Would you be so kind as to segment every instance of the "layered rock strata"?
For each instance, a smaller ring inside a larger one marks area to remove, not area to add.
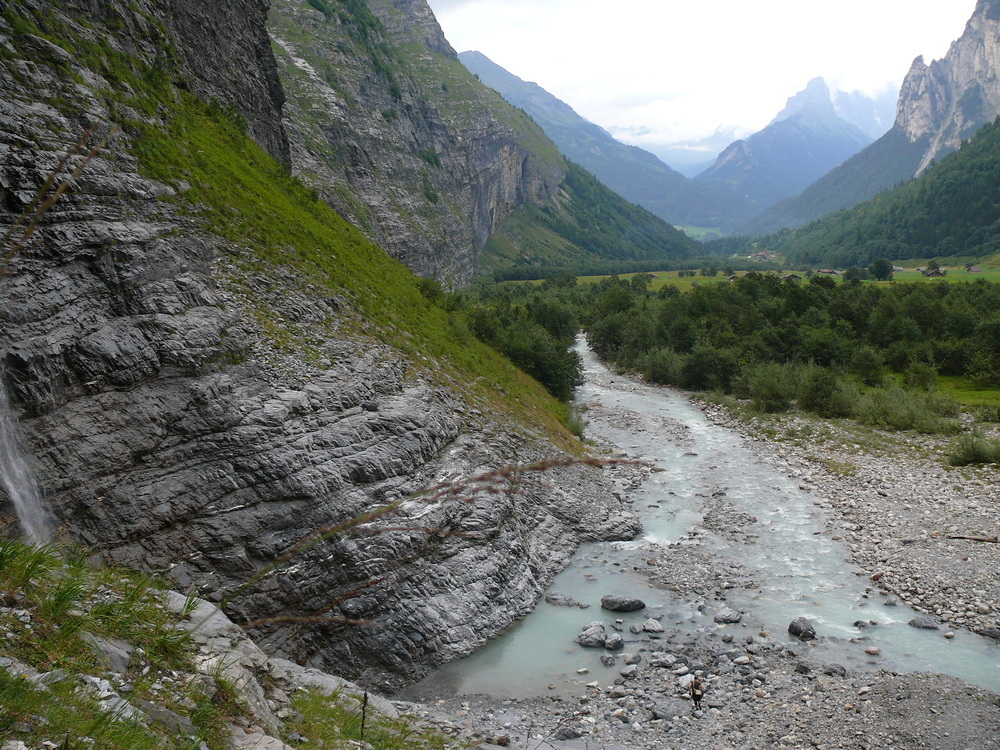
[[[466,654],[528,611],[582,539],[632,537],[638,528],[591,469],[568,467],[523,480],[515,491],[461,494],[447,502],[410,501],[395,515],[366,523],[357,533],[311,546],[259,581],[253,576],[317,529],[340,525],[399,498],[511,462],[528,462],[555,453],[555,447],[516,425],[499,426],[432,373],[435,363],[418,363],[388,346],[344,332],[351,301],[329,297],[290,270],[247,271],[251,250],[213,237],[171,200],[177,189],[140,176],[132,156],[133,136],[119,134],[46,218],[0,279],[0,360],[43,490],[64,536],[121,564],[168,573],[177,583],[218,601],[283,655],[390,688],[454,656]],[[12,221],[55,166],[69,143],[92,123],[111,121],[109,84],[55,43],[19,31],[0,21],[6,75],[0,76],[0,180],[4,223]],[[47,6],[73,34],[93,34],[95,19],[119,17],[111,42],[142,56],[159,47],[134,29],[165,35],[181,60],[178,81],[191,91],[227,95],[220,101],[242,113],[250,132],[279,159],[283,153],[279,93],[269,88],[267,66],[253,67],[260,51],[262,4],[235,1],[212,6],[220,15],[244,14],[228,28],[234,48],[257,51],[233,63],[229,84],[199,70],[210,65],[185,35],[168,30],[192,23],[183,13],[210,13],[208,6],[175,11],[148,3],[103,3],[85,25],[65,4]],[[310,351],[279,354],[261,330],[261,318],[310,331]],[[252,26],[252,39],[237,38]]]

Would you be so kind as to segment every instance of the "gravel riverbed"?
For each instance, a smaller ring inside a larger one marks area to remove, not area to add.
[[[705,414],[715,423],[741,431],[756,457],[771,464],[816,496],[819,507],[830,513],[831,534],[842,537],[851,549],[854,562],[870,575],[874,585],[915,608],[950,624],[1000,638],[1000,544],[954,537],[996,538],[1000,531],[1000,471],[996,465],[955,468],[946,463],[952,437],[864,431],[851,423],[842,424],[790,415],[749,422],[733,416],[728,409],[703,403]]]
[[[694,750],[763,750],[767,748],[873,748],[964,750],[1000,748],[1000,695],[946,675],[897,673],[878,668],[878,648],[869,648],[871,671],[855,671],[825,660],[811,642],[790,643],[786,634],[767,633],[750,613],[734,624],[692,619],[684,624],[665,622],[662,634],[654,623],[641,633],[625,631],[624,649],[607,653],[604,667],[580,677],[593,680],[575,697],[561,692],[542,698],[499,699],[477,694],[413,708],[448,731],[472,736],[486,747],[553,748],[557,750],[687,748]],[[828,518],[824,533],[847,544],[854,562],[870,580],[870,598],[883,605],[898,599],[941,623],[942,633],[961,628],[1000,638],[1000,544],[952,537],[994,537],[1000,530],[1000,474],[996,466],[955,469],[947,466],[948,438],[877,432],[846,423],[833,423],[791,415],[748,421],[719,406],[702,402],[701,408],[713,423],[739,431],[755,455],[807,489]],[[757,586],[750,574],[697,544],[702,529],[734,544],[753,543],[755,519],[734,506],[721,491],[701,496],[703,515],[700,526],[646,560],[649,579],[708,614],[725,612],[729,591]],[[612,478],[626,494],[643,480],[643,469],[627,465],[608,468]],[[687,687],[695,674],[707,685],[702,710],[694,710]],[[684,440],[683,425],[663,425],[673,439]],[[602,611],[594,619],[614,624],[614,613]]]

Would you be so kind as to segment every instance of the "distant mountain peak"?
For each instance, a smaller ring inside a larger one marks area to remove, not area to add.
[[[833,102],[833,95],[824,78],[816,77],[809,81],[806,88],[792,96],[788,99],[785,107],[774,119],[771,124],[783,121],[807,108],[817,111],[828,110],[830,114],[836,114]]]
[[[672,224],[720,232],[729,229],[752,215],[754,209],[746,200],[730,191],[690,180],[674,170],[650,152],[618,141],[603,128],[583,118],[567,104],[534,83],[527,82],[501,67],[480,52],[462,52],[458,58],[473,73],[510,103],[528,113],[567,158],[587,169],[618,194],[652,212]]]
[[[1000,115],[1000,0],[980,0],[961,37],[953,43],[944,58],[927,63],[922,55],[915,58],[900,90],[894,127],[873,144],[812,185],[799,196],[762,215],[741,229],[750,234],[774,232],[783,227],[804,225],[826,214],[851,206],[895,185],[919,175],[937,159],[959,148],[963,142]]]
[[[745,197],[762,210],[798,193],[815,180],[869,144],[874,138],[838,114],[833,99],[834,95],[822,77],[811,79],[804,89],[788,99],[785,107],[767,127],[743,140],[736,141],[723,151],[713,165],[698,175],[696,179]]]

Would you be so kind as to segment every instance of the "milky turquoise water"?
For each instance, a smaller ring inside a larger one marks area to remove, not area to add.
[[[441,669],[404,693],[407,698],[421,699],[478,693],[509,697],[567,692],[578,692],[580,685],[603,677],[599,651],[580,648],[572,639],[590,621],[623,619],[626,638],[628,625],[659,614],[666,629],[710,628],[717,603],[701,614],[667,592],[653,588],[647,578],[633,569],[659,545],[688,539],[687,533],[701,521],[704,498],[714,492],[726,492],[726,501],[759,520],[747,530],[758,536],[753,544],[734,543],[703,531],[697,536],[703,549],[742,565],[760,585],[760,590],[727,590],[728,605],[745,611],[776,637],[784,639],[788,623],[799,616],[808,616],[824,639],[813,646],[789,639],[788,644],[823,661],[835,661],[855,670],[884,668],[949,673],[1000,693],[1000,646],[986,638],[959,631],[951,641],[940,631],[917,630],[905,624],[917,614],[906,607],[884,608],[879,597],[865,598],[867,578],[848,561],[849,549],[828,534],[825,513],[815,505],[820,496],[798,489],[798,483],[755,459],[736,432],[712,424],[678,392],[644,385],[610,372],[582,347],[587,381],[578,392],[577,400],[613,408],[591,409],[587,431],[661,467],[632,496],[644,523],[643,537],[633,543],[584,544],[571,566],[550,587],[592,606],[588,609],[556,607],[542,602],[531,615],[473,655]],[[611,593],[639,596],[647,603],[646,613],[617,616],[599,609],[600,596]],[[684,441],[674,441],[664,425],[676,421],[686,425]],[[612,424],[603,417],[626,410],[630,415],[627,427]],[[851,623],[875,619],[879,625],[860,633]],[[863,652],[872,645],[882,649],[881,657],[870,657]],[[863,634],[865,642],[850,643]]]

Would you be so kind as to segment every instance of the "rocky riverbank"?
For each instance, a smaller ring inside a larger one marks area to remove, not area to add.
[[[699,539],[708,532],[735,546],[755,543],[757,519],[739,509],[721,489],[700,494],[701,521],[680,539],[652,553],[643,570],[658,587],[669,590],[700,614],[680,620],[649,614],[664,627],[629,631],[611,612],[594,610],[594,619],[625,636],[622,649],[604,651],[603,667],[578,672],[581,681],[592,680],[574,695],[555,689],[545,698],[498,699],[485,696],[463,696],[416,710],[450,731],[470,733],[488,745],[565,750],[674,747],[738,750],[773,748],[900,748],[957,750],[1000,747],[1000,697],[948,675],[901,674],[882,668],[879,649],[859,632],[855,661],[836,664],[822,646],[764,630],[753,614],[730,610],[728,602],[738,590],[758,588],[752,572],[721,558]],[[946,466],[947,438],[888,434],[793,416],[746,421],[716,404],[699,404],[713,424],[739,431],[757,459],[767,462],[807,490],[827,520],[821,533],[846,544],[854,561],[871,580],[867,595],[877,604],[907,603],[939,625],[943,638],[962,627],[992,636],[998,626],[1000,546],[951,536],[993,536],[998,530],[997,467],[953,469]],[[596,402],[588,404],[588,416],[631,428],[629,412]],[[640,467],[616,467],[611,478],[627,497],[644,477]],[[687,689],[695,674],[708,686],[702,710],[694,711]],[[661,436],[684,446],[684,425],[664,423]]]
[[[853,561],[868,573],[877,589],[952,627],[966,628],[1000,640],[1000,544],[962,537],[995,538],[1000,532],[1000,471],[996,465],[955,468],[946,463],[952,437],[879,432],[847,422],[839,423],[791,415],[748,421],[717,405],[701,404],[713,423],[741,431],[757,458],[767,462],[815,496],[817,505],[828,513],[831,520],[830,535],[841,538],[851,549]]]

